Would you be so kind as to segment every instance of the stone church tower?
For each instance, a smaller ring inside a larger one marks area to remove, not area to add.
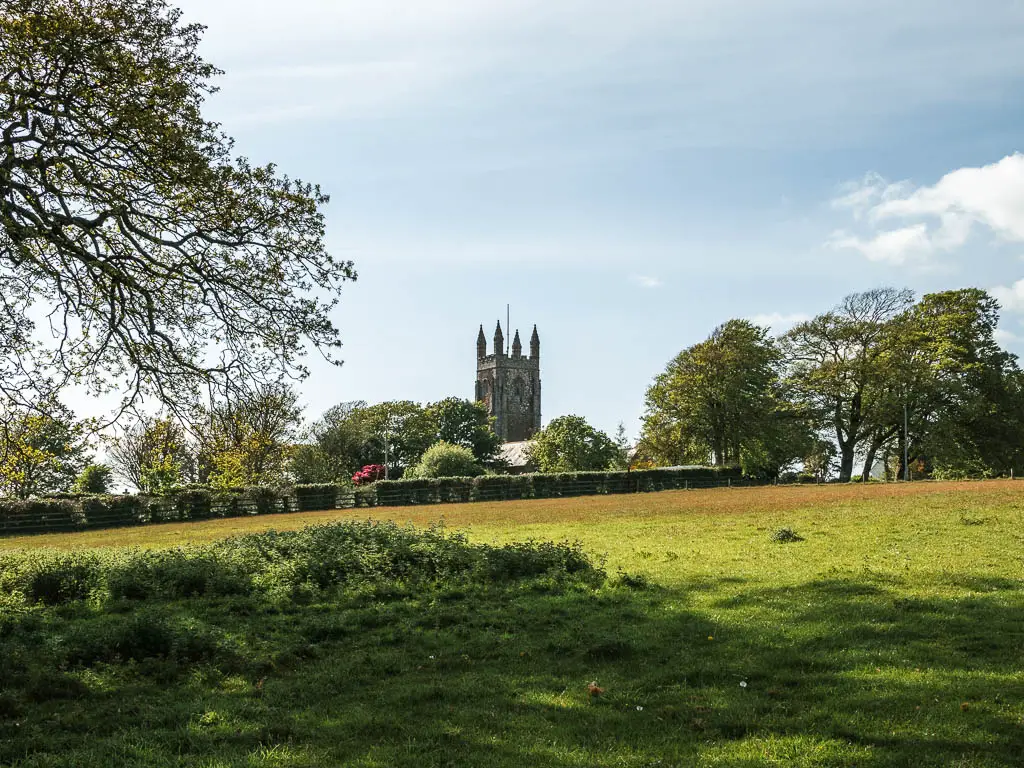
[[[529,357],[523,356],[518,329],[511,346],[511,355],[506,354],[503,334],[499,321],[494,336],[494,353],[489,355],[482,325],[477,338],[477,362],[476,399],[486,405],[491,416],[495,418],[495,433],[504,442],[516,442],[528,439],[541,428],[540,340],[535,325],[531,336]]]

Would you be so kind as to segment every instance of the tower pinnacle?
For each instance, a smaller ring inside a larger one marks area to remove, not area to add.
[[[514,338],[512,345],[512,356],[517,358],[522,356],[522,346],[518,330],[516,330]]]
[[[486,357],[486,341],[483,329],[481,323],[479,330],[477,340],[477,355],[478,359]]]
[[[497,356],[503,356],[505,352],[504,342],[504,338],[500,324],[498,320],[494,336],[494,354]]]
[[[540,355],[540,341],[536,325],[534,325],[530,341],[530,355],[531,359],[539,359]]]

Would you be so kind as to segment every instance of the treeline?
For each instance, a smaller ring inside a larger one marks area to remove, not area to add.
[[[984,291],[972,288],[928,294],[916,302],[911,291],[887,288],[849,295],[834,309],[797,325],[779,338],[747,320],[731,320],[718,327],[708,339],[681,352],[648,389],[640,453],[654,464],[712,463],[719,466],[740,465],[747,476],[773,479],[797,468],[817,478],[868,479],[878,465],[888,478],[916,477],[949,478],[1001,476],[1024,468],[1024,378],[1015,356],[1001,349],[995,338],[1000,305]]]
[[[361,401],[340,403],[307,425],[296,389],[284,383],[237,390],[232,397],[182,415],[137,415],[124,417],[119,432],[91,444],[88,438],[95,425],[76,419],[70,410],[56,402],[8,412],[0,462],[0,490],[5,497],[20,498],[67,493],[100,494],[118,490],[118,482],[148,495],[163,495],[193,486],[216,489],[322,484],[347,484],[389,479],[471,477],[505,470],[492,420],[483,404],[453,397],[423,405],[410,401],[393,401],[370,405]],[[628,444],[622,429],[615,440],[575,415],[554,419],[531,446],[531,468],[547,472],[626,470]],[[103,450],[106,461],[97,464],[93,451]]]
[[[34,408],[8,411],[3,437],[4,449],[0,464],[0,490],[5,496],[19,498],[66,492],[101,493],[113,491],[117,480],[144,493],[158,495],[189,485],[229,488],[325,483],[351,483],[352,476],[366,465],[386,465],[391,479],[410,475],[425,458],[434,469],[469,476],[499,467],[499,443],[484,405],[455,397],[424,405],[408,401],[387,402],[371,406],[363,402],[348,402],[332,407],[312,424],[305,424],[298,394],[289,384],[277,384],[237,390],[232,397],[185,414],[126,416],[118,433],[89,445],[90,425],[59,404],[47,403]],[[98,448],[106,453],[106,462],[97,465],[91,451]]]
[[[798,325],[779,337],[747,320],[731,320],[716,328],[709,338],[677,354],[647,390],[642,436],[634,451],[622,425],[612,438],[579,416],[560,416],[534,437],[527,451],[529,470],[547,473],[609,471],[685,465],[740,467],[747,478],[770,482],[801,471],[808,480],[868,478],[878,470],[889,479],[989,477],[1024,471],[1024,376],[1015,357],[996,343],[999,304],[983,290],[965,289],[929,294],[916,301],[911,291],[887,288],[850,295],[832,310]],[[484,404],[453,397],[426,404],[409,401],[340,403],[307,424],[296,389],[285,382],[236,387],[230,396],[186,411],[123,417],[117,435],[90,442],[95,429],[54,400],[7,410],[0,425],[0,494],[14,499],[68,492],[103,493],[114,491],[116,482],[156,496],[189,486],[224,489],[476,476],[505,470],[491,419]]]

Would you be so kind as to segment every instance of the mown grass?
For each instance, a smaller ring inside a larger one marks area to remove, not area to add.
[[[172,563],[157,568],[140,551],[67,554],[69,564],[93,556],[108,564],[89,583],[89,596],[46,607],[8,598],[0,646],[0,763],[16,765],[291,766],[1019,766],[1024,754],[1024,499],[1018,484],[995,482],[977,484],[730,490],[443,508],[448,524],[468,528],[471,541],[499,545],[533,539],[580,540],[584,550],[606,558],[607,580],[593,566],[573,570],[542,546],[537,569],[481,565],[488,557],[464,543],[452,544],[449,558],[409,554],[418,565],[395,570],[383,544],[356,548],[361,566],[329,571],[346,577],[308,579],[312,563],[337,561],[346,548],[291,548],[252,578],[232,570],[234,542],[188,553],[224,577],[201,590]],[[25,564],[59,557],[47,551],[22,550],[6,584],[27,584]],[[151,586],[133,597],[109,586],[111,572]],[[437,516],[437,508],[392,511],[424,522]],[[206,523],[192,527],[198,538],[216,539],[223,530]],[[405,538],[399,552],[430,552],[433,545]],[[779,544],[772,534],[789,527],[804,540]],[[534,562],[533,548],[518,545],[515,562]],[[593,680],[606,692],[595,699],[586,690]],[[103,534],[152,535],[153,528]]]

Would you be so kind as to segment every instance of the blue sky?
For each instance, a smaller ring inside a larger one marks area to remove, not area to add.
[[[610,432],[622,420],[636,434],[645,388],[671,357],[731,317],[750,317],[785,331],[788,321],[826,310],[847,293],[886,284],[923,292],[972,285],[994,290],[1004,303],[1003,341],[1011,351],[1024,350],[1024,174],[1024,50],[1024,4],[1009,2],[734,0],[663,1],[545,0],[407,2],[328,0],[179,0],[188,18],[208,25],[203,54],[226,72],[207,112],[236,138],[238,152],[320,185],[333,196],[327,212],[331,250],[355,261],[361,278],[349,287],[335,316],[345,343],[341,370],[315,364],[301,391],[312,415],[342,400],[433,399],[473,393],[476,330],[482,322],[489,336],[510,302],[514,328],[541,330],[545,420],[575,412]]]

